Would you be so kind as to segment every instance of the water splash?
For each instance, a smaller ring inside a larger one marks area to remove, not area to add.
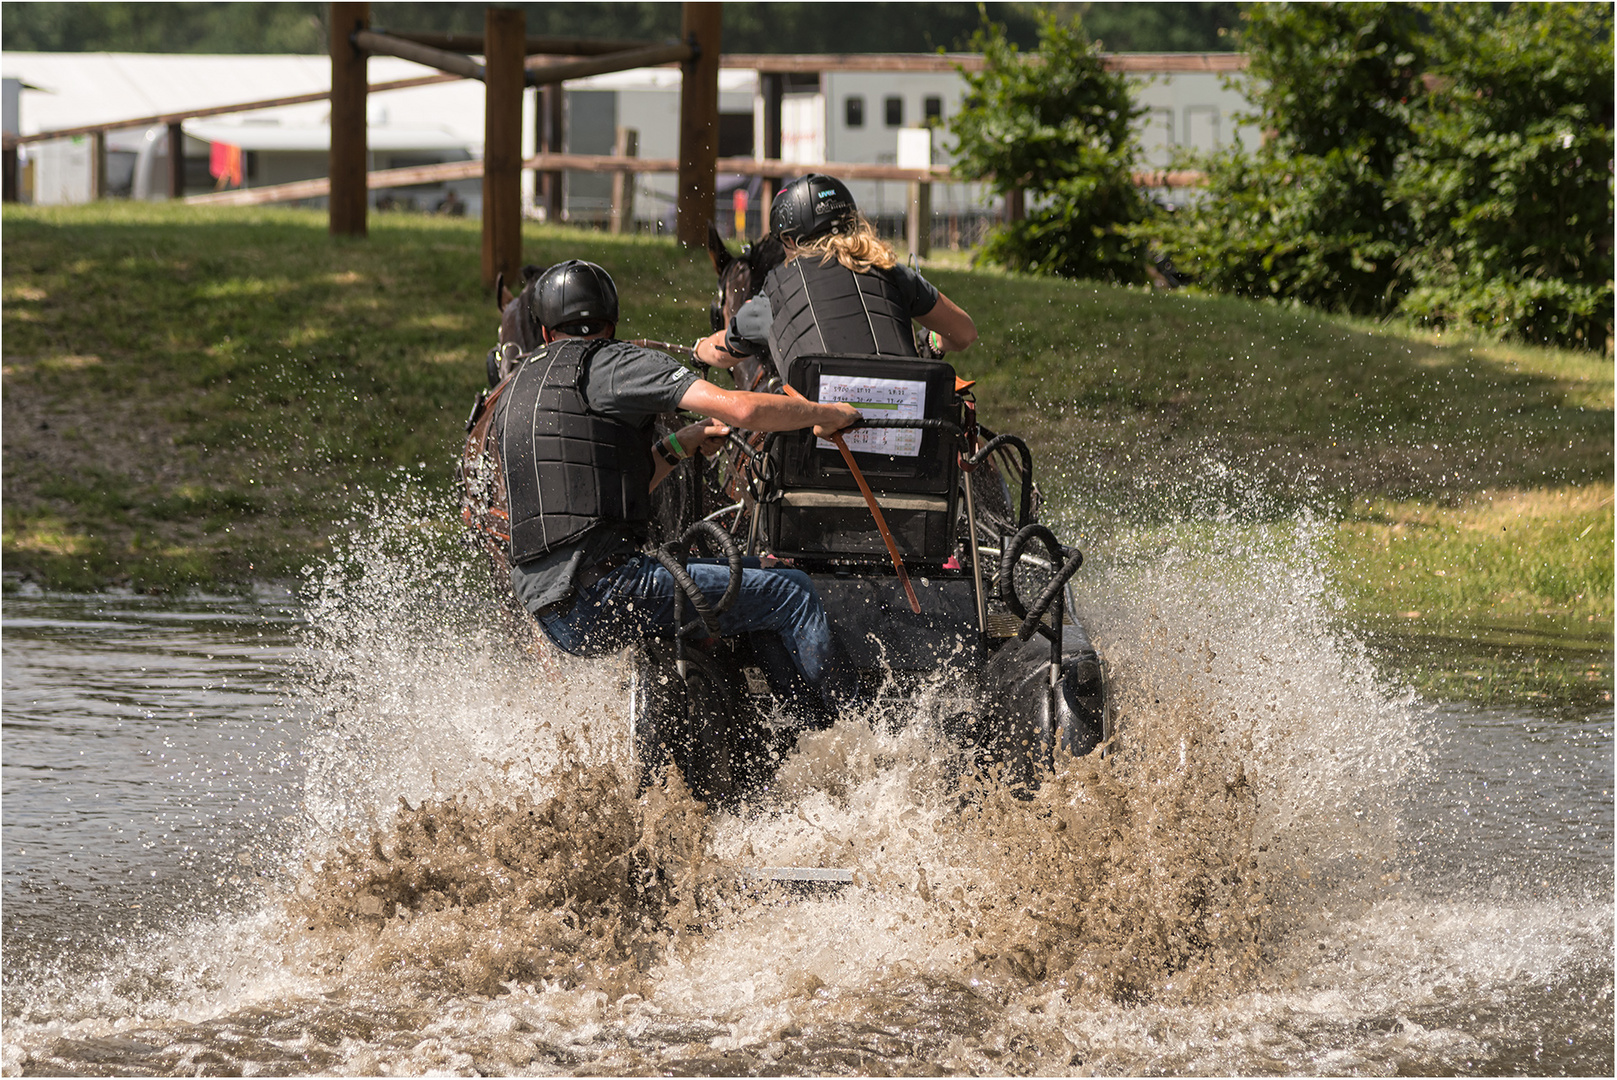
[[[355,519],[333,558],[311,574],[300,696],[315,717],[306,746],[305,830],[257,915],[180,928],[116,961],[105,986],[36,1013],[19,1051],[8,1036],[6,1071],[88,1061],[114,1039],[146,1045],[163,1070],[227,1064],[331,1072],[575,1072],[899,1071],[929,1062],[953,1072],[1486,1070],[1503,1059],[1471,1020],[1485,1000],[1584,1000],[1561,1023],[1583,1047],[1609,1014],[1609,890],[1583,899],[1492,906],[1428,897],[1404,878],[1396,797],[1424,781],[1420,710],[1409,693],[1382,677],[1342,623],[1317,555],[1324,526],[1310,517],[1208,500],[1197,517],[1115,528],[1081,575],[1080,611],[1108,665],[1118,739],[1108,755],[1068,761],[1027,801],[962,768],[963,757],[928,725],[925,698],[890,714],[851,715],[798,741],[767,795],[742,813],[705,813],[676,780],[637,798],[627,759],[623,664],[558,657],[519,620],[504,623],[482,567],[437,525],[447,508],[404,491]],[[738,871],[763,864],[853,868],[857,883],[837,895],[798,897],[748,882]],[[1610,1059],[1560,1050],[1560,1068]]]

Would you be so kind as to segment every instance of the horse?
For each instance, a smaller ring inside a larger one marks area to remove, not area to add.
[[[487,356],[487,374],[491,390],[515,371],[522,357],[542,344],[537,328],[527,316],[526,298],[531,291],[532,284],[544,270],[540,267],[527,263],[520,270],[521,283],[514,294],[506,284],[503,270],[497,274],[494,295],[500,316],[496,343]]]
[[[725,329],[743,304],[759,292],[769,271],[785,262],[786,254],[784,244],[774,233],[766,233],[757,241],[746,245],[738,256],[730,252],[716,228],[710,223],[708,228],[707,247],[710,260],[719,279],[718,292],[710,307],[710,325],[715,332]],[[730,372],[739,390],[768,390],[776,374],[766,357],[747,357],[736,364]]]

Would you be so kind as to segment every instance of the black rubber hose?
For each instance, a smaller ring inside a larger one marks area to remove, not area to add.
[[[690,526],[683,535],[680,544],[688,550],[691,544],[706,540],[715,554],[723,554],[728,560],[729,579],[725,593],[711,609],[716,613],[722,613],[730,609],[738,595],[742,584],[742,552],[732,536],[711,521],[698,521]]]
[[[651,547],[647,553],[654,558],[668,571],[683,594],[696,609],[699,617],[688,624],[677,627],[677,637],[687,637],[699,629],[706,629],[709,637],[716,637],[720,634],[717,615],[703,593],[688,573],[681,558],[662,547]],[[680,597],[676,596],[676,624],[682,617]]]
[[[861,428],[880,429],[912,429],[935,430],[958,436],[963,435],[964,431],[959,425],[950,420],[942,418],[915,418],[901,419],[863,418],[843,431]]]
[[[999,600],[1023,622],[1018,632],[1018,639],[1025,642],[1035,630],[1051,635],[1042,622],[1043,617],[1062,592],[1066,584],[1081,566],[1083,559],[1081,550],[1066,550],[1048,527],[1035,523],[1023,527],[1002,552],[998,586]],[[1030,610],[1024,607],[1016,591],[1014,572],[1023,550],[1032,540],[1038,540],[1047,548],[1053,566],[1060,563],[1060,569]]]
[[[1018,451],[1022,465],[1021,474],[1020,512],[1017,524],[1023,529],[1030,524],[1031,502],[1033,488],[1031,452],[1024,441],[1016,435],[1007,433],[993,437],[975,454],[965,460],[967,468],[974,468],[1003,446],[1012,446]]]

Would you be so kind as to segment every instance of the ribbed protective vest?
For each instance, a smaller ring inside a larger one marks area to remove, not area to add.
[[[518,565],[575,541],[593,526],[606,521],[627,522],[643,531],[652,516],[650,485],[654,470],[649,421],[640,428],[591,411],[584,390],[591,360],[607,341],[563,340],[539,348],[523,362],[506,394],[499,428],[500,452],[505,468],[510,509],[511,562]]]
[[[769,272],[762,287],[770,302],[773,319],[769,336],[770,349],[782,379],[786,379],[792,362],[800,355],[835,353],[916,357],[910,318],[898,289],[882,273],[857,273],[834,261],[823,264],[811,256],[795,258]]]

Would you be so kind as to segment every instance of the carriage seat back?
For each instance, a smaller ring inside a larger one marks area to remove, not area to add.
[[[856,481],[835,446],[806,430],[776,435],[771,452],[780,495],[766,507],[765,519],[767,547],[777,556],[792,558],[887,561],[886,548]],[[952,554],[959,487],[958,439],[934,429],[857,429],[844,437],[877,500],[903,557],[918,564],[941,563]],[[850,401],[868,418],[926,418],[962,423],[964,410],[955,390],[955,369],[943,362],[879,356],[815,354],[796,358],[787,376],[792,386],[813,401]]]

